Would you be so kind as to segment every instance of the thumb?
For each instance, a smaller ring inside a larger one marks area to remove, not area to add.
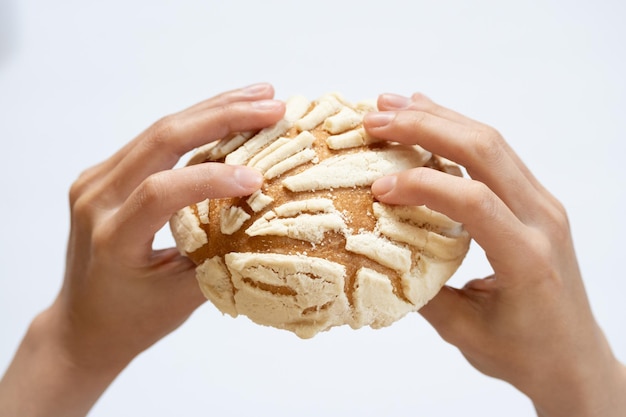
[[[470,338],[476,333],[478,321],[478,308],[467,295],[465,291],[453,288],[448,286],[444,286],[435,297],[418,311],[435,329],[444,340],[458,347]]]

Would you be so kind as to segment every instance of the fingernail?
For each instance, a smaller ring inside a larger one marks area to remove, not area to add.
[[[248,95],[257,95],[260,93],[265,91],[271,87],[270,84],[266,83],[256,83],[242,88],[242,92]]]
[[[266,111],[275,110],[279,109],[283,104],[281,101],[275,100],[261,100],[257,101],[254,101],[250,104],[255,108]]]
[[[395,94],[388,93],[381,95],[381,100],[383,105],[390,108],[403,109],[408,108],[411,104],[411,100],[410,98]]]
[[[371,188],[372,192],[375,196],[382,196],[392,191],[395,187],[397,182],[397,178],[394,174],[390,176],[386,176],[381,178],[377,180],[373,183]]]
[[[394,119],[396,114],[393,112],[373,112],[365,115],[364,119],[364,123],[369,127],[382,127],[387,125]]]
[[[263,181],[263,177],[257,170],[245,167],[237,167],[234,172],[233,176],[237,184],[242,188],[246,190],[254,191],[258,189],[262,185]]]

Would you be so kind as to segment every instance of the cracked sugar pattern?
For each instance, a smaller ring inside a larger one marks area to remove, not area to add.
[[[455,165],[418,147],[380,142],[368,135],[362,127],[362,116],[374,107],[367,103],[350,104],[337,94],[328,94],[313,102],[299,96],[289,99],[283,121],[260,131],[239,133],[199,148],[190,163],[212,161],[247,165],[260,171],[266,177],[263,188],[247,198],[208,200],[182,210],[172,218],[171,225],[179,249],[197,263],[197,278],[204,293],[221,311],[234,317],[243,313],[256,323],[291,330],[304,339],[337,325],[382,327],[389,325],[409,312],[417,310],[433,297],[460,264],[468,249],[469,237],[460,224],[425,207],[394,207],[375,202],[368,187],[381,176],[415,167],[428,166],[459,175],[460,171]]]

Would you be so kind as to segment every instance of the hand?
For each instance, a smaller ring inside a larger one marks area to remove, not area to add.
[[[372,136],[409,144],[418,144],[431,151],[463,165],[471,178],[460,178],[426,168],[418,168],[380,179],[372,187],[373,194],[382,202],[392,204],[425,205],[463,223],[476,242],[483,248],[493,269],[493,276],[469,281],[462,290],[446,287],[420,311],[445,340],[458,347],[471,364],[483,373],[510,382],[533,400],[539,414],[547,416],[626,416],[626,372],[613,355],[591,312],[574,251],[565,209],[534,177],[496,130],[434,103],[422,95],[416,94],[409,98],[386,93],[378,98],[380,112],[368,114],[363,123]]]
[[[236,90],[211,99],[159,121],[105,162],[84,172],[71,188],[72,221],[65,286],[55,307],[67,313],[81,344],[92,343],[99,346],[110,343],[106,350],[125,362],[179,326],[205,299],[199,290],[194,275],[194,265],[174,248],[153,252],[152,243],[155,233],[166,224],[173,213],[184,206],[209,198],[248,195],[260,187],[263,179],[254,170],[220,164],[203,164],[172,170],[181,156],[193,148],[226,136],[232,132],[258,129],[276,122],[282,117],[284,106],[282,102],[262,100],[274,95],[271,86],[263,84],[251,87],[251,91]]]
[[[175,211],[190,204],[209,198],[249,195],[261,186],[261,175],[249,168],[210,163],[172,169],[182,155],[194,148],[236,132],[259,129],[277,122],[285,111],[284,103],[272,100],[274,88],[267,84],[257,84],[246,88],[225,93],[160,120],[107,160],[84,172],[70,189],[71,227],[64,284],[54,304],[34,321],[0,387],[0,414],[5,415],[83,415],[117,374],[138,354],[175,329],[205,300],[195,281],[194,265],[174,248],[156,251],[151,247],[155,233],[164,226]]]

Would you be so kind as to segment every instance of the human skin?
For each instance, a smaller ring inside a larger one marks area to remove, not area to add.
[[[182,155],[200,145],[226,136],[231,132],[254,130],[273,124],[282,118],[285,108],[284,103],[273,100],[273,87],[268,84],[259,84],[217,96],[176,114],[161,119],[107,160],[85,171],[72,186],[70,192],[71,224],[64,284],[53,304],[34,319],[0,385],[0,416],[84,416],[104,390],[133,358],[182,324],[195,309],[205,301],[195,281],[194,265],[174,248],[155,252],[152,247],[154,235],[178,209],[207,198],[249,195],[262,185],[262,177],[254,170],[220,164],[204,164],[172,170]]]
[[[151,240],[176,210],[207,198],[249,195],[261,186],[262,178],[253,169],[209,163],[171,170],[183,154],[196,147],[234,132],[258,129],[277,122],[285,112],[284,104],[273,99],[273,87],[268,84],[260,84],[228,92],[158,121],[106,161],[84,172],[70,189],[71,224],[65,281],[55,303],[35,318],[0,384],[0,415],[39,416],[84,416],[110,383],[133,358],[179,326],[205,300],[196,283],[193,264],[174,249],[153,251]],[[472,365],[484,373],[508,381],[532,399],[541,417],[625,416],[626,370],[615,359],[591,312],[576,261],[565,212],[559,203],[539,184],[495,130],[442,107],[419,94],[409,98],[387,93],[379,98],[379,112],[369,114],[363,123],[372,136],[419,145],[466,166],[470,178],[458,178],[428,169],[409,170],[377,181],[371,189],[380,201],[392,204],[425,204],[464,223],[493,266],[494,274],[486,279],[470,281],[462,290],[445,287],[421,312],[443,338],[460,349]]]
[[[372,136],[408,144],[416,144],[464,166],[470,177],[460,178],[425,168],[417,168],[382,178],[373,184],[372,191],[377,199],[388,204],[425,205],[463,223],[473,238],[484,250],[494,272],[490,277],[470,281],[461,289],[446,287],[420,311],[444,339],[458,348],[472,365],[483,373],[509,382],[530,397],[540,417],[587,417],[592,416],[617,417],[626,415],[626,369],[614,356],[591,311],[573,245],[567,216],[563,207],[537,180],[496,130],[437,104],[421,94],[405,97],[393,94],[382,94],[378,101],[379,112],[366,115],[363,125]]]

